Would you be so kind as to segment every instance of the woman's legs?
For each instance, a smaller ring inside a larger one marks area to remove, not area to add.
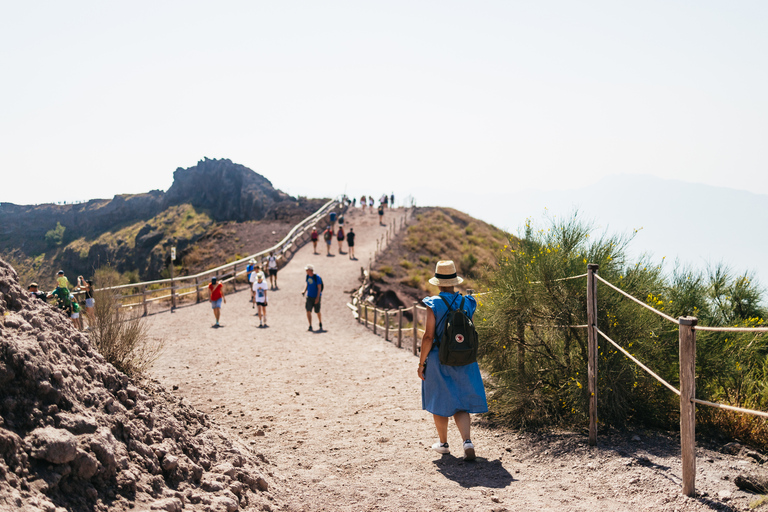
[[[446,443],[447,441],[448,426],[450,418],[433,414],[435,424],[438,434],[440,443]]]
[[[470,426],[471,422],[469,413],[465,411],[457,412],[453,417],[455,422],[460,432],[463,441],[470,440]],[[446,422],[447,424],[447,417]]]

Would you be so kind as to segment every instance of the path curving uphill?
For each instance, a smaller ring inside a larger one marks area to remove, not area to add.
[[[278,275],[279,290],[268,292],[268,328],[260,329],[246,289],[230,295],[222,309],[221,328],[212,328],[213,316],[207,302],[148,318],[153,328],[167,339],[166,351],[153,367],[153,376],[221,424],[240,436],[272,469],[271,475],[282,484],[287,511],[511,510],[746,510],[749,497],[720,479],[733,461],[713,452],[704,454],[712,462],[698,474],[697,489],[709,492],[709,498],[689,499],[680,494],[679,446],[673,436],[633,437],[633,433],[600,438],[601,447],[589,449],[585,436],[571,433],[538,437],[473,425],[473,437],[479,460],[465,464],[458,449],[444,457],[428,449],[437,438],[431,416],[421,409],[420,384],[416,374],[417,358],[356,323],[346,305],[350,291],[359,285],[360,269],[375,251],[377,239],[389,228],[378,226],[378,214],[349,210],[345,228],[355,227],[357,262],[337,253],[339,244],[333,240],[333,257],[327,257],[322,239],[315,255],[310,244],[301,249]],[[308,332],[302,292],[306,264],[311,263],[326,285],[322,303],[324,332]],[[451,425],[448,444],[457,448],[462,445],[455,427]],[[387,211],[386,223],[402,216],[402,210]],[[721,490],[735,491],[719,500]]]

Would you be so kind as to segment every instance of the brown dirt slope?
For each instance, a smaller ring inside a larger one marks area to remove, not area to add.
[[[151,317],[155,329],[168,337],[168,347],[152,372],[159,381],[216,420],[269,462],[287,511],[397,511],[408,510],[475,511],[554,510],[683,511],[746,510],[754,496],[736,489],[733,478],[743,470],[761,471],[754,460],[699,447],[698,498],[681,496],[679,446],[674,434],[646,432],[600,433],[598,448],[589,448],[585,434],[566,432],[537,436],[486,426],[481,417],[473,418],[473,436],[479,460],[471,463],[462,461],[459,436],[454,426],[448,431],[452,454],[440,456],[428,448],[436,439],[432,418],[421,409],[416,357],[356,323],[347,307],[348,292],[359,285],[360,266],[366,265],[386,227],[378,226],[376,216],[351,209],[345,217],[358,234],[355,262],[342,253],[327,257],[321,241],[320,254],[314,254],[311,245],[302,248],[278,277],[279,289],[268,292],[268,328],[259,328],[246,289],[229,295],[222,311],[222,328],[212,328],[213,316],[207,303],[182,307],[172,314],[164,313]],[[312,262],[327,286],[322,300],[323,332],[308,332],[303,300],[304,266]],[[398,212],[389,212],[384,222],[391,223]]]

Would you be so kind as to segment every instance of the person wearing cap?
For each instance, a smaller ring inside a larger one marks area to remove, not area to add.
[[[320,310],[322,293],[324,288],[324,284],[320,276],[314,273],[314,267],[310,264],[305,267],[306,274],[305,285],[302,295],[306,296],[305,307],[309,326],[308,331],[313,331],[311,314],[313,309],[317,316],[319,324],[319,331],[323,330],[321,314]]]
[[[422,408],[432,413],[439,439],[431,448],[442,454],[450,453],[447,440],[449,420],[452,415],[462,437],[465,460],[473,460],[475,456],[475,448],[470,436],[470,413],[474,414],[487,412],[488,408],[484,386],[477,362],[461,366],[442,365],[439,358],[438,343],[446,326],[449,308],[454,311],[462,304],[462,295],[454,289],[464,280],[457,275],[454,262],[450,260],[442,260],[437,263],[434,277],[428,281],[439,288],[439,295],[425,298],[423,302],[427,307],[427,316],[425,330],[422,340],[420,360],[417,373],[422,382]],[[477,305],[476,300],[468,294],[463,302],[463,310],[470,319],[473,315]]]
[[[216,322],[213,327],[220,327],[220,314],[222,302],[226,304],[226,300],[224,294],[223,284],[218,282],[217,277],[212,277],[211,282],[208,286],[209,294],[209,299],[211,303]]]
[[[246,266],[247,278],[248,282],[252,284],[256,281],[254,280],[253,275],[257,261],[253,258],[251,258],[248,263],[247,268]],[[253,289],[251,289],[251,296],[252,308],[255,308],[255,301]]]
[[[70,294],[69,298],[71,306],[70,317],[74,326],[79,330],[83,329],[82,321],[80,313],[80,307],[78,303],[75,299],[74,295]]]
[[[56,280],[58,287],[65,288],[68,290],[72,290],[73,288],[65,275],[64,270],[58,270]]]
[[[46,301],[48,295],[45,291],[40,291],[36,282],[32,282],[28,287],[28,292],[37,298]]]

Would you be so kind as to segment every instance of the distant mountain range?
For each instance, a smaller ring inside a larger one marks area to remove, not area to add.
[[[49,278],[57,268],[65,268],[70,275],[91,275],[94,268],[109,263],[122,272],[136,272],[141,278],[155,279],[168,267],[170,246],[177,246],[179,255],[222,223],[270,220],[292,222],[304,217],[316,209],[319,200],[296,199],[273,187],[270,181],[249,168],[226,159],[205,159],[192,167],[175,170],[173,183],[167,192],[156,190],[142,194],[118,195],[111,199],[94,199],[84,203],[61,205],[52,204],[26,205],[0,203],[0,257],[10,261],[25,280]]]
[[[573,190],[555,191],[515,190],[512,180],[509,187],[497,185],[495,190],[487,194],[441,194],[439,204],[452,206],[515,234],[529,216],[537,225],[546,226],[546,216],[572,215],[578,209],[581,218],[593,221],[598,232],[629,233],[636,229],[640,230],[629,247],[630,256],[638,257],[647,252],[656,262],[666,257],[665,269],[672,270],[676,259],[682,264],[704,270],[708,264],[722,262],[738,273],[751,271],[762,285],[768,287],[768,239],[762,230],[768,215],[768,196],[738,190],[664,179],[643,175],[616,175],[603,179],[591,186]],[[415,193],[421,204],[430,204],[438,198],[429,198],[429,190]]]

